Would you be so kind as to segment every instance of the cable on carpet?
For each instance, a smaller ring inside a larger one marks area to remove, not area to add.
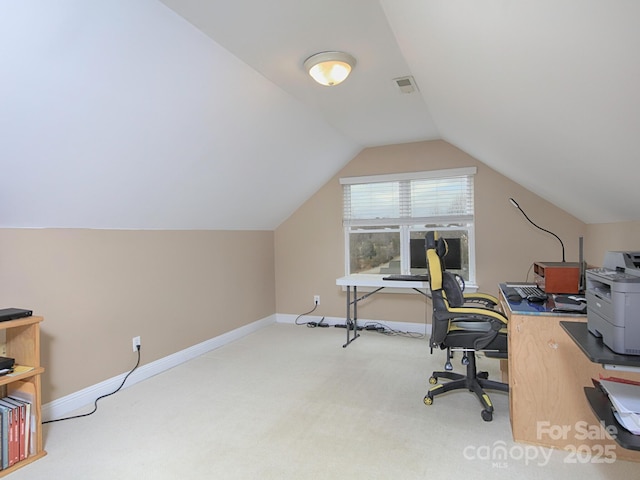
[[[138,344],[137,353],[137,360],[136,364],[133,369],[128,372],[120,385],[117,389],[110,393],[101,396],[97,398],[94,402],[94,407],[92,411],[87,413],[45,421],[41,423],[44,425],[45,424],[74,419],[85,417],[91,415],[97,411],[98,405],[98,401],[114,394],[121,390],[125,383],[129,377],[138,367],[141,359],[140,347]]]
[[[325,317],[323,316],[319,322],[312,321],[299,323],[299,319],[314,312],[318,308],[318,303],[315,303],[313,309],[305,313],[299,314],[295,320],[295,325],[305,325],[309,328],[324,327],[330,326],[326,323],[323,323]]]
[[[415,332],[404,331],[393,329],[384,323],[378,322],[368,322],[364,325],[364,329],[367,330],[377,331],[379,333],[391,336],[401,336],[411,338],[424,338],[426,334]]]

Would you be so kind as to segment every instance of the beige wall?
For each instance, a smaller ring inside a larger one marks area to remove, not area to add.
[[[513,196],[534,222],[557,233],[565,242],[568,262],[578,260],[578,236],[585,235],[585,259],[598,266],[606,250],[640,249],[640,222],[586,225],[511,181],[442,140],[365,149],[273,232],[255,231],[125,231],[70,229],[0,229],[0,306],[29,308],[44,316],[42,346],[43,364],[47,369],[43,379],[43,402],[49,402],[127,371],[135,364],[135,355],[131,350],[131,337],[142,336],[142,364],[148,363],[275,313],[300,314],[313,308],[313,295],[321,295],[321,304],[314,314],[343,318],[345,311],[345,294],[334,281],[344,274],[341,176],[351,176],[476,166],[476,223],[478,280],[481,290],[495,292],[498,281],[531,279],[530,265],[537,260],[560,261],[560,246],[553,237],[530,226],[507,199]],[[424,323],[427,315],[422,296],[388,294],[372,297],[360,305],[360,318]]]
[[[129,231],[54,229],[0,229],[0,306],[28,308],[45,317],[42,327],[42,362],[46,369],[43,379],[43,402],[46,403],[128,371],[136,362],[131,343],[132,336],[142,336],[142,364],[148,363],[275,313],[274,286],[273,232],[257,231]]]
[[[344,275],[344,240],[342,224],[342,193],[339,177],[477,166],[478,171],[475,179],[476,247],[477,280],[481,290],[496,293],[499,281],[533,279],[533,272],[529,270],[534,261],[561,261],[561,247],[556,239],[530,225],[518,210],[510,204],[509,198],[513,196],[532,220],[541,226],[556,233],[565,243],[567,261],[578,261],[578,238],[585,235],[586,225],[444,141],[430,141],[365,149],[278,228],[275,233],[276,290],[276,308],[279,313],[300,314],[313,307],[313,295],[321,294],[321,305],[313,314],[342,318],[345,313],[345,293],[335,285],[336,278]],[[377,294],[359,305],[359,317],[369,319],[420,322],[425,322],[425,303],[419,295]]]
[[[587,226],[587,235],[585,239],[585,259],[590,265],[597,266],[602,266],[603,259],[606,251],[640,251],[640,221],[634,222],[625,222],[601,224],[592,224]]]

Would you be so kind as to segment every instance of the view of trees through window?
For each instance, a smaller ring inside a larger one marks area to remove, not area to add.
[[[352,233],[349,237],[350,245],[350,271],[353,273],[394,273],[388,271],[392,262],[396,261],[398,265],[397,273],[399,273],[400,251],[400,235],[398,230],[392,231],[385,229],[378,231],[373,231],[369,230],[365,232]]]
[[[401,238],[400,231],[402,227],[381,227],[377,229],[371,228],[352,229],[349,236],[350,264],[350,272],[364,274],[388,274],[401,273]],[[451,255],[458,255],[457,259],[450,258],[448,268],[462,275],[465,279],[469,279],[469,238],[467,229],[453,229],[444,227],[432,226],[443,238],[458,239],[459,248],[451,251]],[[411,230],[409,238],[418,240],[418,244],[425,239],[426,230]],[[427,273],[426,265],[413,265],[415,258],[412,252],[411,257],[411,273]],[[426,262],[426,257],[422,261]]]
[[[463,276],[468,281],[475,281],[474,252],[474,203],[473,176],[476,172],[475,167],[435,171],[413,172],[362,177],[348,177],[340,179],[343,189],[343,223],[345,230],[345,269],[348,274],[416,274],[427,273],[424,238],[428,230],[452,241],[447,245],[449,258],[445,258],[448,269]]]

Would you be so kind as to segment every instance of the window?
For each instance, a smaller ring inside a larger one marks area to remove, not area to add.
[[[437,231],[440,236],[449,239],[449,254],[444,258],[447,269],[459,274],[471,283],[475,283],[474,238],[474,198],[473,181],[476,167],[455,169],[362,177],[351,177],[339,179],[343,186],[346,274],[426,273],[426,267],[424,238],[428,231]]]

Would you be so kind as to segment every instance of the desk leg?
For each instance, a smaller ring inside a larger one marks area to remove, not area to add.
[[[346,323],[345,327],[347,335],[347,340],[343,347],[345,348],[353,341],[359,336],[357,326],[357,304],[358,300],[357,295],[357,287],[353,285],[353,302],[351,300],[351,288],[347,285],[347,304]],[[352,328],[354,333],[351,339],[350,331]],[[351,313],[351,306],[353,304],[353,319]]]

